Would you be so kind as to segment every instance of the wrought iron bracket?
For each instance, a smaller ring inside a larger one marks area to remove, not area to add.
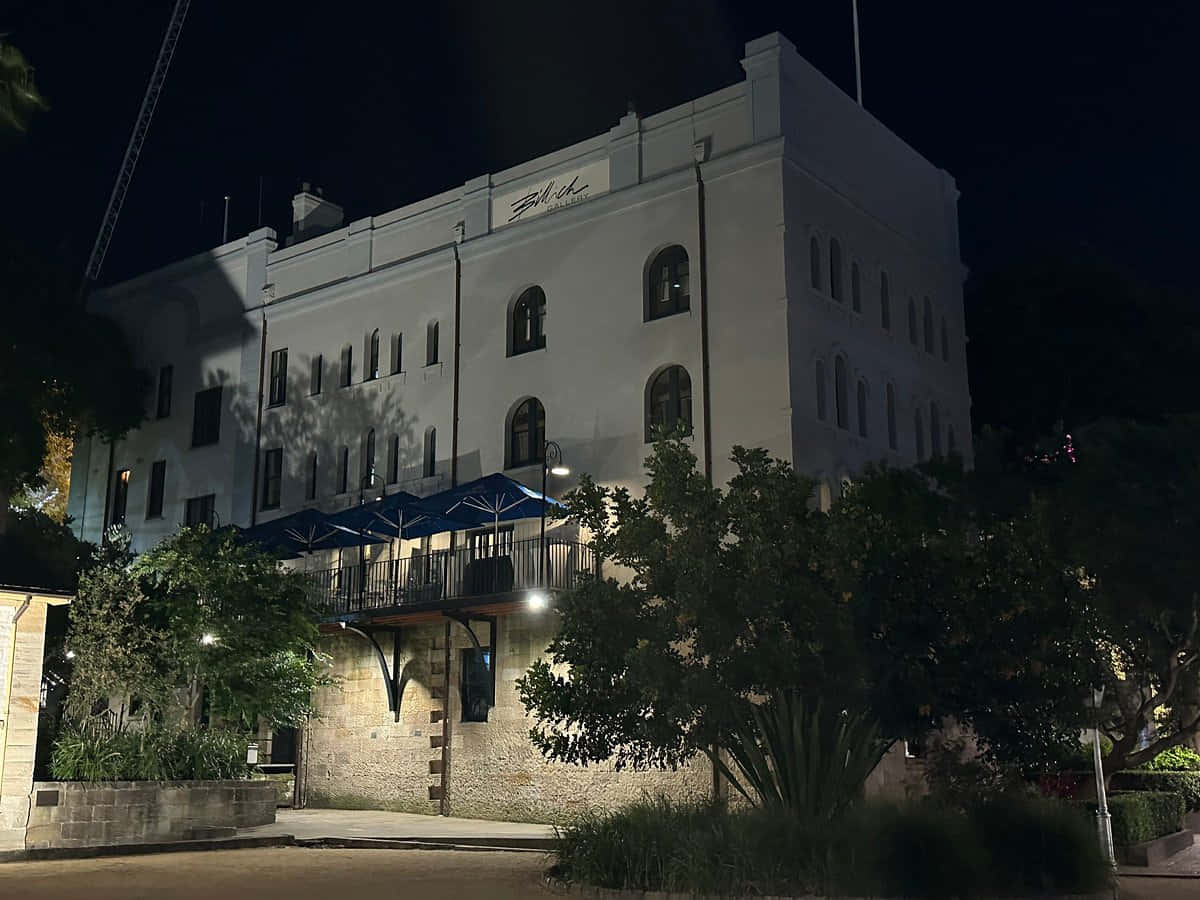
[[[383,677],[389,710],[393,713],[395,722],[400,722],[400,710],[403,693],[409,679],[402,671],[400,664],[400,629],[392,627],[367,630],[344,623],[343,629],[361,636],[370,643],[374,651]],[[392,633],[392,660],[390,669],[383,649],[375,637],[375,633]]]

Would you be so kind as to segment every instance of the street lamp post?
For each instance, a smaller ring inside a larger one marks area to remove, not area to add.
[[[1099,729],[1100,717],[1100,707],[1105,689],[1101,687],[1092,691],[1095,720],[1093,730],[1093,756],[1097,794],[1097,825],[1101,848],[1109,862],[1115,868],[1116,864],[1111,825],[1111,817],[1107,805]]]
[[[542,496],[541,509],[538,582],[543,592],[547,591],[548,585],[546,579],[547,569],[545,536],[546,500],[547,481],[548,475],[565,476],[570,474],[570,470],[563,464],[563,456],[562,449],[556,441],[545,441],[543,447],[541,492]]]

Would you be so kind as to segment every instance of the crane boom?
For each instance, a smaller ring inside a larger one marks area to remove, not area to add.
[[[90,255],[81,289],[86,289],[88,282],[97,280],[103,262],[138,159],[179,38],[190,0],[176,0],[153,71],[118,174],[110,196],[105,214]]]

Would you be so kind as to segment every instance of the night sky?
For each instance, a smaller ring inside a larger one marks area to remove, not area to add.
[[[850,0],[774,4],[749,0],[618,1],[605,4],[487,2],[295,4],[194,0],[101,280],[109,283],[220,243],[222,194],[232,194],[230,235],[244,234],[257,225],[258,182],[264,176],[263,222],[287,234],[292,193],[307,179],[346,208],[347,220],[378,214],[598,133],[616,123],[631,99],[644,116],[740,80],[743,42],[772,30],[781,30],[811,62],[849,92],[854,88]],[[898,3],[893,0],[860,0],[865,104],[884,123],[959,181],[963,259],[977,271],[1002,264],[1035,247],[1084,246],[1154,282],[1187,286],[1193,265],[1200,142],[1194,87],[1200,4],[1161,0],[1116,2]],[[95,234],[173,4],[169,1],[7,0],[0,9],[0,27],[33,63],[52,110],[37,117],[26,141],[3,148],[4,218],[85,257]]]

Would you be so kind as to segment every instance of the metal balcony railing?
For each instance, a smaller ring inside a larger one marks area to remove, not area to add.
[[[543,585],[539,570],[539,553],[543,542],[535,538],[500,545],[498,554],[464,548],[453,551],[441,550],[399,559],[368,562],[361,567],[355,562],[331,569],[307,573],[317,586],[319,607],[325,616],[341,616],[363,611],[391,609],[416,605],[437,607],[438,603],[478,598],[484,599],[533,589]],[[596,563],[593,551],[584,543],[546,540],[544,587],[551,589],[569,589],[576,585],[581,574],[594,574]]]

